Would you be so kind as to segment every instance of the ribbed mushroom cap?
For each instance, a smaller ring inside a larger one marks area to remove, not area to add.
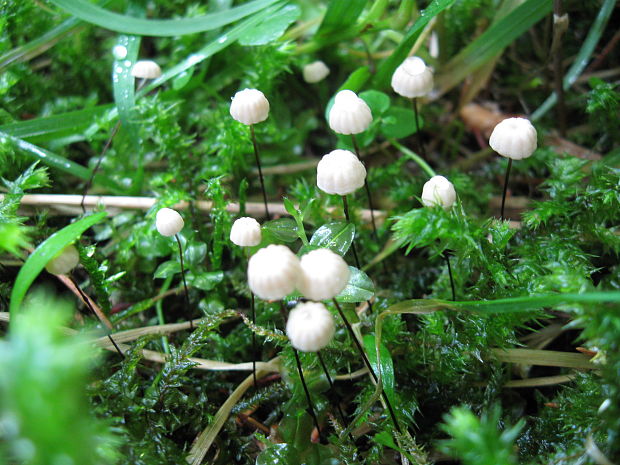
[[[433,74],[430,68],[426,66],[425,62],[420,57],[408,57],[403,62],[395,71],[392,77],[391,84],[395,92],[407,98],[414,98],[424,96],[430,93],[433,87]]]
[[[304,80],[308,83],[315,83],[319,82],[325,78],[330,72],[330,71],[326,64],[322,61],[319,60],[305,65],[302,72]]]
[[[347,195],[355,191],[363,186],[366,176],[366,170],[364,166],[354,153],[347,150],[343,150],[337,149],[323,156],[317,167],[317,185],[320,189],[329,194]]]
[[[184,225],[183,217],[176,211],[169,208],[161,208],[156,215],[156,228],[160,234],[167,237],[176,235],[183,229]]]
[[[262,237],[260,224],[253,218],[249,217],[240,217],[233,223],[230,234],[230,239],[234,244],[243,247],[257,246],[261,241]]]
[[[335,330],[334,318],[323,304],[314,302],[305,302],[297,305],[290,313],[287,321],[286,332],[291,342],[292,346],[301,351],[308,352],[316,352],[328,345],[333,337]]]
[[[230,109],[231,116],[236,120],[247,125],[252,125],[266,120],[269,114],[270,105],[267,99],[263,93],[256,89],[246,89],[236,93],[231,102]]]
[[[79,255],[78,251],[74,245],[67,245],[64,249],[48,262],[45,268],[50,273],[56,275],[63,275],[70,274],[68,273],[79,264]]]
[[[456,200],[456,192],[453,184],[448,179],[443,176],[434,176],[424,184],[421,198],[424,205],[428,207],[436,205],[441,205],[445,210],[449,210],[452,207]]]
[[[528,119],[515,117],[506,119],[496,125],[490,137],[489,144],[493,150],[502,156],[516,160],[527,158],[536,150],[537,144],[537,131]]]
[[[348,135],[360,133],[366,130],[372,122],[372,114],[370,109],[364,100],[360,98],[353,92],[349,90],[343,90],[336,94],[334,103],[329,113],[328,120],[330,128],[337,133]]]
[[[133,66],[131,71],[131,75],[137,78],[150,79],[155,79],[160,77],[162,73],[161,69],[157,63],[153,61],[149,60],[141,60],[136,62]]]
[[[294,291],[301,273],[300,262],[297,256],[285,246],[281,245],[270,245],[261,249],[249,259],[247,275],[249,286],[252,292],[260,298],[266,300],[278,300],[283,298]]]
[[[323,248],[311,251],[301,257],[301,276],[299,280],[298,287],[299,291],[307,298],[317,301],[331,299],[335,297],[345,289],[348,283],[350,276],[350,271],[348,265],[342,257],[329,249]]]

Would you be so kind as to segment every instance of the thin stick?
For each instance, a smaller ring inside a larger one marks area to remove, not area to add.
[[[254,330],[252,330],[252,367],[254,386],[255,391],[257,388],[256,367],[257,351],[256,334]],[[251,300],[251,312],[252,323],[255,327],[256,325],[255,300],[255,295],[250,288]],[[250,249],[247,247],[245,247],[247,261],[249,262],[250,256]]]
[[[426,153],[420,130],[419,119],[417,104],[417,98],[412,99],[413,103],[414,119],[415,120],[416,134],[417,139],[420,153],[426,160]]]
[[[456,301],[455,285],[454,282],[451,266],[449,255],[446,251],[443,255],[446,263],[447,265],[450,281],[452,293],[452,301]]]
[[[563,11],[562,0],[553,0],[554,35],[552,43],[551,52],[553,56],[554,87],[557,98],[557,109],[558,131],[563,138],[566,134],[566,112],[563,79],[562,48],[562,37],[566,29],[566,25],[567,17],[563,19]]]
[[[250,125],[251,136],[253,145],[255,158],[258,170],[262,193],[265,211],[265,215],[268,221],[271,218],[269,213],[266,192],[264,184],[264,180],[261,166],[259,153],[258,146],[253,125]]]
[[[510,173],[512,165],[512,158],[509,158],[509,159],[506,171],[502,197],[501,208],[500,219],[503,220],[505,219],[504,213],[505,205],[505,201],[506,197],[509,178]]]
[[[322,356],[320,351],[317,351],[316,353],[323,370],[326,376],[329,385],[331,390],[336,398],[336,405],[345,429],[348,428],[348,422],[344,413],[340,405],[339,397],[336,391],[332,380]],[[351,441],[355,441],[351,433],[349,433],[349,437]]]
[[[186,302],[188,319],[190,322],[190,330],[194,329],[191,317],[191,310],[190,305],[189,294],[185,276],[184,262],[183,257],[183,252],[181,242],[178,234],[175,234],[175,238],[178,245],[180,261],[181,270],[184,289],[185,297]]]
[[[372,197],[368,182],[369,169],[366,165],[362,160],[358,144],[354,134],[351,134],[351,136],[355,151],[357,156],[365,167],[367,172],[367,176],[364,180],[364,184],[371,216],[371,220],[373,231],[374,238],[378,241],[378,237],[377,228],[376,224],[373,210],[374,210]]]
[[[297,367],[306,397],[308,405],[308,410],[313,420],[315,426],[317,430],[320,438],[321,432],[317,417],[316,416],[313,403],[312,402],[309,391],[307,387],[305,379],[303,373],[300,359],[298,353],[297,349],[293,347],[293,351],[296,359]]]
[[[87,182],[83,192],[82,199],[80,204],[83,213],[86,213],[85,202],[86,196],[94,180],[94,178],[99,169],[102,162],[107,152],[111,145],[113,139],[119,130],[121,125],[120,119],[115,125],[112,130],[108,139],[105,144],[103,149],[93,170]]]
[[[338,312],[344,323],[359,352],[363,359],[365,365],[376,383],[378,382],[378,378],[360,342],[357,338],[349,322],[335,298],[334,297],[333,302],[336,307]],[[387,407],[393,423],[398,433],[402,432],[390,402],[384,390],[382,388],[382,396]]]
[[[88,298],[81,289],[79,285],[71,275],[67,275],[70,280],[75,287],[78,291],[83,301],[92,313],[93,315],[98,316],[97,314],[91,305]],[[112,344],[120,356],[124,359],[124,355],[123,353],[112,337],[109,329],[106,326],[106,334]]]

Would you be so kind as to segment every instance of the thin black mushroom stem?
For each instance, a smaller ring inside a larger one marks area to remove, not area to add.
[[[93,315],[98,318],[97,312],[94,309],[92,305],[88,296],[84,293],[79,285],[71,274],[68,274],[67,276],[78,292],[82,300]],[[110,330],[106,328],[106,334],[113,346],[121,357],[124,358],[124,355],[120,348],[114,340],[111,335]]]
[[[185,300],[187,308],[187,317],[189,321],[190,325],[190,330],[193,329],[193,323],[191,315],[191,311],[190,304],[188,287],[186,282],[184,262],[182,245],[178,234],[175,234],[174,236],[178,246],[179,252],[180,263],[182,278],[184,289]]]
[[[373,230],[373,234],[374,238],[378,241],[378,235],[376,223],[374,213],[374,205],[371,192],[367,181],[368,177],[364,178],[364,185],[367,197],[370,213]],[[352,141],[356,154],[358,158],[365,166],[367,173],[369,173],[369,169],[361,159],[361,153],[356,139],[355,134],[351,134]]]
[[[270,216],[264,181],[260,159],[259,151],[256,137],[254,127],[251,123],[250,129],[253,146],[254,153],[260,181],[265,211],[266,220],[270,220]]]
[[[341,308],[336,299],[332,299],[332,300],[351,337],[367,368],[375,383],[378,383],[378,378],[360,342],[354,332],[352,327]],[[400,435],[402,431],[395,414],[394,410],[384,389],[382,389],[381,394],[385,403],[394,426]]]
[[[253,327],[251,333],[252,331],[252,373],[253,377],[254,389],[256,390],[258,385],[257,382],[256,368],[257,352],[257,345],[255,329],[256,323],[255,298],[254,294],[250,288],[250,294],[251,318]],[[250,257],[250,252],[249,248],[246,248],[246,258],[249,263]]]
[[[450,281],[452,296],[452,301],[456,301],[456,298],[455,285],[452,272],[450,259],[448,250],[443,253],[443,256],[447,266]]]
[[[337,393],[332,379],[320,351],[317,351],[316,353],[321,366],[323,370],[331,390],[335,398],[336,402],[337,409],[341,418],[344,427],[348,429],[348,422],[340,404],[340,399]],[[355,441],[350,431],[348,435],[351,441]]]
[[[413,97],[412,100],[413,107],[414,117],[416,132],[416,136],[418,144],[419,151],[421,156],[426,160],[426,152],[421,133],[420,128],[419,119],[419,115],[417,101],[417,97]]]

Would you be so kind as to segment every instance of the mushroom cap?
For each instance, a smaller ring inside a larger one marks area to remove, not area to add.
[[[342,90],[336,94],[334,103],[328,115],[328,122],[331,129],[337,133],[348,135],[361,133],[366,130],[372,122],[372,114],[370,109],[364,100],[360,98],[353,92],[349,90]]]
[[[281,245],[269,245],[255,253],[249,260],[247,273],[249,286],[252,292],[260,298],[266,300],[278,300],[283,298],[294,291],[301,271],[299,258],[285,246]]]
[[[448,210],[452,207],[456,200],[456,192],[453,184],[448,179],[443,176],[434,176],[424,184],[421,198],[424,205],[428,207],[439,205]]]
[[[308,64],[304,66],[302,72],[304,80],[308,83],[315,83],[319,82],[325,78],[331,71],[323,61],[318,60]]]
[[[415,56],[406,58],[401,65],[398,66],[392,77],[391,84],[394,91],[400,95],[409,98],[414,98],[423,96],[429,94],[433,88],[433,74],[430,68],[426,66],[425,62],[420,58]]]
[[[304,352],[316,352],[328,345],[333,337],[335,330],[335,325],[333,316],[322,303],[312,302],[305,302],[297,305],[290,313],[287,321],[286,332],[290,340],[293,347]]]
[[[74,245],[70,244],[63,249],[54,257],[48,262],[45,268],[50,273],[56,275],[66,275],[79,264],[79,255],[78,251]]]
[[[317,167],[317,185],[320,189],[329,194],[347,195],[364,186],[366,175],[366,170],[364,166],[354,153],[347,150],[337,149],[323,156]]]
[[[133,66],[131,71],[131,75],[137,78],[150,79],[155,79],[160,77],[162,73],[161,69],[157,63],[151,60],[141,60],[136,62]]]
[[[253,218],[249,217],[240,217],[233,223],[230,234],[230,240],[235,244],[242,247],[257,246],[261,241],[262,237],[260,224]]]
[[[528,119],[516,117],[505,119],[496,125],[490,137],[489,144],[499,155],[516,160],[518,160],[530,157],[537,148],[537,131]]]
[[[236,93],[231,102],[230,109],[231,116],[236,120],[244,124],[249,125],[255,124],[266,120],[269,114],[270,105],[264,94],[260,90],[247,88]]]
[[[180,214],[175,210],[168,208],[161,208],[156,215],[156,228],[161,235],[168,237],[178,234],[184,228],[184,221]]]
[[[335,297],[345,289],[348,283],[350,276],[350,270],[344,259],[330,249],[323,248],[311,251],[301,257],[301,275],[298,284],[299,291],[306,297],[315,301],[331,299]]]

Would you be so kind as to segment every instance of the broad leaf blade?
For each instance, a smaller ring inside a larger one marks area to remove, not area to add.
[[[353,223],[339,222],[334,222],[322,226],[318,229],[316,231],[310,240],[310,245],[316,246],[322,248],[328,248],[342,256],[344,256],[349,249],[355,236],[355,227]]]
[[[355,267],[349,266],[351,274],[347,287],[336,297],[336,301],[344,303],[355,303],[369,300],[374,294],[374,284],[367,274]]]
[[[395,380],[393,362],[390,352],[384,344],[380,343],[379,348],[379,354],[380,360],[377,362],[377,353],[375,336],[372,334],[368,334],[363,337],[364,346],[367,353],[369,361],[377,375],[381,373],[383,389],[392,405],[396,405],[395,393],[394,389],[395,385]]]

